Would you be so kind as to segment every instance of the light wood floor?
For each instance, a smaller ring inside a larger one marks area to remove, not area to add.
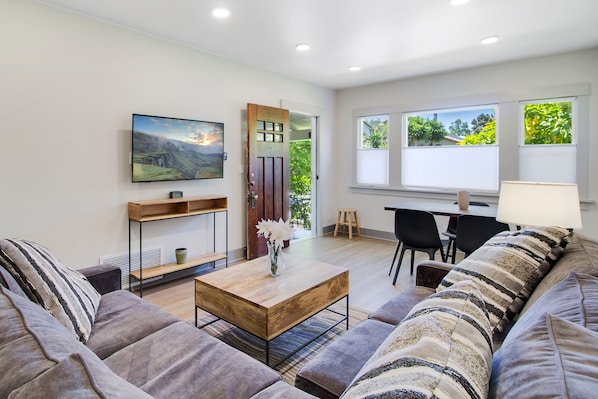
[[[389,277],[389,270],[396,244],[395,242],[361,237],[355,237],[351,241],[345,236],[337,236],[327,235],[322,237],[305,239],[291,244],[283,253],[307,259],[316,259],[320,261],[345,267],[350,270],[350,292],[349,296],[351,305],[369,311],[373,310],[406,288],[415,284],[415,275],[410,276],[410,252],[406,252],[396,285],[391,285],[395,270]],[[184,320],[192,320],[194,316],[194,276],[184,278],[152,287],[144,288],[144,298],[180,318]],[[429,258],[425,253],[416,252],[416,264]],[[234,267],[244,261],[240,261],[228,266]]]

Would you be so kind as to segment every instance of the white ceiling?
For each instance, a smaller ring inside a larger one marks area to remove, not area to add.
[[[252,66],[333,89],[337,89],[498,62],[545,55],[598,46],[598,0],[474,0],[462,6],[451,6],[447,0],[104,0],[40,0],[46,3],[179,43]],[[214,7],[226,7],[232,12],[227,20],[217,20],[210,14]],[[501,39],[493,45],[480,45],[480,38],[497,34]],[[310,43],[311,50],[299,53],[294,49],[297,43]],[[361,72],[349,72],[348,66],[361,65]]]

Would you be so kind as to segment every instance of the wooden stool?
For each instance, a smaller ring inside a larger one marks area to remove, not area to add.
[[[355,226],[358,237],[361,237],[357,213],[357,209],[353,208],[339,208],[338,213],[337,220],[334,232],[334,236],[337,236],[338,230],[342,224],[342,234],[345,235],[345,226],[347,226],[349,234],[349,239],[352,239],[353,235],[353,226]]]

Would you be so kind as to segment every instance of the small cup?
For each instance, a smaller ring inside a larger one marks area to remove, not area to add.
[[[178,264],[183,264],[186,262],[187,254],[187,248],[178,248],[175,250],[176,262]]]
[[[459,191],[458,194],[458,205],[460,210],[467,210],[469,205],[469,192],[467,191]]]

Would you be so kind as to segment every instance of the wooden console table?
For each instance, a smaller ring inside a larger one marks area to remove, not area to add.
[[[142,298],[143,281],[152,278],[210,263],[219,260],[225,259],[228,267],[228,214],[227,197],[217,196],[204,196],[200,197],[179,198],[128,202],[129,234],[129,290],[131,290],[133,277],[139,282],[139,294]],[[142,247],[143,243],[142,228],[144,223],[176,218],[203,215],[213,214],[214,225],[213,252],[189,259],[183,264],[172,263],[146,268],[144,271],[142,260],[143,256]],[[225,231],[226,248],[225,253],[216,253],[216,213],[224,212],[226,216]],[[137,222],[139,226],[139,269],[132,272],[132,249],[131,238],[132,222]]]

